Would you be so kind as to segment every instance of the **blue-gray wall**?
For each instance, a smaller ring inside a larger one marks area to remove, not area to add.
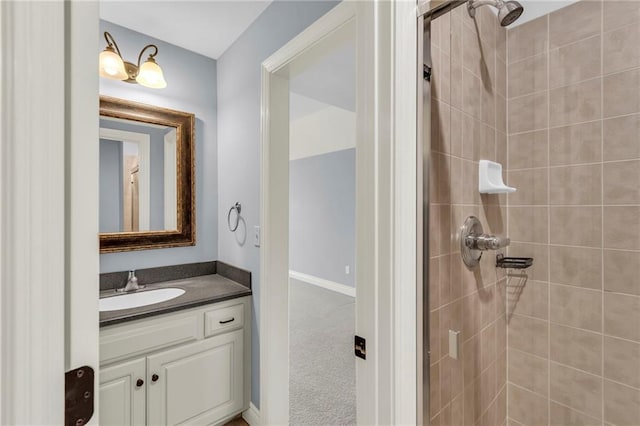
[[[123,184],[122,143],[118,141],[100,139],[99,146],[99,155],[100,159],[99,170],[99,228],[101,232],[117,232],[122,229],[123,217]]]
[[[150,147],[149,151],[150,159],[150,213],[149,222],[150,230],[164,230],[164,136],[170,129],[159,128],[125,122],[100,119],[100,128],[114,129],[150,135]],[[109,223],[110,219],[105,217],[112,215],[111,208],[102,203],[103,194],[102,191],[102,171],[103,167],[109,168],[101,154],[100,159],[101,197],[100,212],[100,224]],[[114,229],[110,228],[103,228],[101,225],[100,232],[119,232],[121,228]],[[104,206],[108,210],[103,210]]]
[[[290,257],[290,270],[354,287],[355,285],[355,148],[290,161]],[[351,266],[350,274],[345,273],[345,265]]]
[[[218,60],[218,118],[219,164],[218,171],[220,190],[218,199],[219,217],[219,260],[245,268],[252,272],[253,291],[252,352],[252,401],[259,409],[259,343],[258,326],[260,292],[259,273],[259,249],[251,244],[251,234],[254,226],[259,225],[260,215],[260,127],[261,63],[272,54],[338,3],[331,1],[274,1]],[[240,233],[233,234],[227,229],[226,218],[227,210],[237,201],[242,202],[242,218]],[[237,237],[243,232],[247,232],[246,240]]]
[[[196,118],[196,145],[195,149],[196,165],[196,220],[197,237],[196,246],[105,254],[100,255],[100,272],[108,272],[168,265],[214,260],[218,258],[218,190],[217,107],[217,78],[216,61],[201,55],[134,31],[105,21],[100,21],[100,46],[106,45],[101,33],[108,30],[116,40],[125,60],[135,61],[143,46],[152,43],[158,46],[159,52],[156,58],[158,64],[162,67],[167,85],[165,89],[151,89],[135,84],[130,84],[119,81],[100,78],[100,94],[193,113]]]

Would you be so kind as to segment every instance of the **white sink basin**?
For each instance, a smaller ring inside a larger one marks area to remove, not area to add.
[[[161,289],[131,293],[99,299],[99,308],[100,312],[127,309],[149,305],[159,303],[173,299],[185,293],[185,290],[176,288],[165,288]]]

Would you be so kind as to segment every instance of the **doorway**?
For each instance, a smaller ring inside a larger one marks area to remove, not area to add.
[[[315,47],[292,62],[289,77],[289,390],[290,399],[289,414],[291,424],[319,425],[356,423],[355,372],[356,363],[353,353],[353,337],[355,333],[356,279],[355,263],[356,193],[355,164],[356,160],[355,55],[355,23],[351,21],[322,40]]]

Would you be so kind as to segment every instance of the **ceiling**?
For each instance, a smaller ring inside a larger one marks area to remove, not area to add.
[[[158,1],[143,0],[139,1],[100,0],[100,18],[105,20],[212,58],[217,60],[226,50],[253,22],[273,0],[246,1],[242,0]]]

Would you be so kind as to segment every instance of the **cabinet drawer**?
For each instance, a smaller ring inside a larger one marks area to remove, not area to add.
[[[194,341],[198,339],[198,329],[202,337],[201,321],[201,314],[194,313],[187,316],[165,319],[151,320],[145,323],[135,323],[101,333],[100,344],[100,362],[103,364],[149,352],[173,345]]]
[[[205,324],[204,331],[205,337],[211,336],[227,330],[234,329],[243,326],[244,322],[244,304],[240,303],[235,305],[230,306],[209,311],[205,313]]]

